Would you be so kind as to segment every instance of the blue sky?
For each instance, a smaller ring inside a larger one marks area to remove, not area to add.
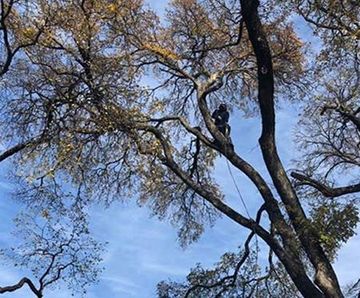
[[[190,268],[199,262],[206,266],[210,266],[217,261],[222,254],[227,251],[235,251],[249,232],[233,223],[227,218],[219,219],[213,228],[208,228],[200,240],[184,250],[178,245],[176,231],[168,222],[162,222],[150,216],[148,208],[139,208],[134,200],[123,203],[114,203],[108,210],[96,205],[91,212],[91,231],[98,241],[109,241],[104,257],[103,265],[105,269],[100,278],[100,282],[90,288],[86,297],[93,298],[113,297],[138,298],[155,297],[156,282],[169,279],[180,281],[184,279]],[[232,136],[237,152],[264,174],[265,169],[257,143],[260,132],[260,126],[259,119],[245,119],[240,112],[231,115]],[[12,219],[22,207],[11,198],[10,193],[12,189],[11,181],[6,178],[6,174],[9,164],[5,162],[0,166],[0,247],[9,246],[12,242],[10,233],[13,229]],[[290,107],[280,110],[277,114],[277,135],[280,155],[285,165],[288,165],[296,150],[294,146],[290,141],[294,132],[298,112],[295,108]],[[359,271],[354,261],[360,259],[360,236],[355,236],[346,244],[340,252],[335,265],[341,285],[357,280],[360,276]],[[230,204],[239,211],[244,211],[229,173],[224,159],[220,158],[216,165],[215,175]],[[254,215],[261,200],[251,183],[242,175],[233,170],[237,183],[246,202],[251,215]],[[0,263],[0,285],[14,284],[28,272],[22,270],[16,270],[10,265]],[[45,292],[45,297],[67,298],[72,296],[64,286],[51,292]],[[1,296],[7,298],[25,298],[32,297],[30,291],[26,287],[19,291]],[[150,1],[153,8],[161,11],[167,1]]]

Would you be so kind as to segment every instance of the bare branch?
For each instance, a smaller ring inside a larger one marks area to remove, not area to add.
[[[246,239],[244,246],[244,251],[242,256],[235,268],[234,273],[231,275],[224,277],[217,282],[210,285],[202,284],[198,284],[188,289],[184,297],[184,298],[188,298],[191,293],[195,290],[199,288],[204,288],[209,289],[221,286],[225,289],[235,286],[238,275],[239,272],[241,267],[249,256],[250,254],[250,250],[249,245],[251,241],[255,234],[253,230]],[[265,205],[262,205],[258,211],[257,213],[256,222],[258,224],[260,223],[261,217],[262,212],[265,211]],[[227,284],[228,280],[231,280],[231,282]]]
[[[292,172],[291,175],[294,178],[298,181],[299,181],[300,185],[308,185],[315,188],[322,193],[325,197],[329,197],[332,198],[354,193],[360,192],[360,183],[352,185],[341,187],[332,188],[310,177],[297,172]]]
[[[27,284],[33,293],[39,298],[43,297],[42,296],[42,292],[38,290],[37,290],[35,286],[31,280],[25,277],[23,277],[17,284],[10,286],[0,287],[0,294],[2,294],[8,292],[13,292],[20,289],[21,288],[26,284]]]

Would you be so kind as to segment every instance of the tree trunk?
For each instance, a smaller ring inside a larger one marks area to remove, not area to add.
[[[257,8],[260,3],[256,0],[241,0],[242,13],[257,60],[258,70],[258,88],[259,92],[258,96],[262,119],[262,134],[259,140],[264,160],[277,190],[285,206],[290,219],[293,226],[305,251],[316,271],[316,275],[315,282],[327,297],[343,297],[336,275],[318,240],[318,235],[307,219],[295,192],[287,176],[277,153],[275,142],[275,122],[274,99],[274,83],[272,61],[270,49],[258,15]]]

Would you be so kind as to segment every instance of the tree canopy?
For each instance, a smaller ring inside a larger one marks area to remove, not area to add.
[[[199,265],[192,269],[185,282],[159,282],[158,297],[284,297],[288,295],[310,297],[344,297],[332,264],[337,252],[354,234],[359,220],[357,195],[360,190],[358,171],[360,165],[359,48],[359,4],[355,1],[277,0],[174,0],[170,2],[163,20],[140,0],[67,0],[1,0],[0,29],[0,63],[1,105],[0,128],[5,149],[0,155],[0,162],[9,158],[13,165],[12,175],[17,181],[16,198],[27,206],[26,213],[20,214],[16,222],[26,243],[3,254],[33,272],[35,279],[24,278],[14,285],[0,287],[0,293],[15,291],[26,283],[37,297],[42,297],[45,288],[60,280],[66,281],[76,291],[95,281],[100,271],[102,245],[91,238],[87,227],[89,206],[100,203],[109,206],[115,201],[136,197],[139,203],[147,206],[161,219],[167,219],[177,228],[180,244],[185,247],[198,240],[207,226],[215,224],[219,216],[227,217],[248,231],[249,235],[239,252],[226,252],[212,270]],[[221,134],[210,114],[221,103],[226,103],[230,111],[241,112],[244,117],[261,118],[260,151],[267,170],[262,171],[243,158],[230,139]],[[254,218],[230,206],[214,174],[215,162],[220,156],[253,183],[262,201]],[[300,154],[295,154],[292,169],[285,169],[277,149],[276,111],[285,104],[303,107],[294,137]],[[296,18],[309,25],[321,44],[315,47],[300,38],[294,24]],[[268,264],[263,266],[257,262],[258,254],[268,254]],[[259,251],[258,241],[265,244],[269,251]]]

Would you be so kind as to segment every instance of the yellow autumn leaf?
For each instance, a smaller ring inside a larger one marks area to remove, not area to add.
[[[146,43],[145,45],[144,43],[144,48],[149,50],[163,57],[174,60],[179,60],[179,56],[175,53],[170,50],[157,45]]]

